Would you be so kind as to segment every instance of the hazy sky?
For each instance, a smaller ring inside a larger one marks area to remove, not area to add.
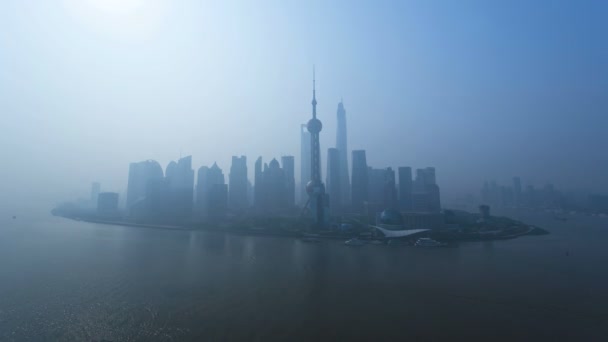
[[[247,155],[251,179],[254,159],[295,155],[299,164],[299,125],[310,118],[312,64],[316,64],[318,113],[325,126],[321,134],[322,151],[335,145],[336,107],[342,96],[347,111],[349,148],[368,150],[368,161],[373,167],[435,166],[443,196],[478,190],[484,178],[506,182],[515,174],[538,185],[553,181],[560,188],[594,187],[608,191],[608,38],[608,1],[511,0],[443,1],[286,1],[34,0],[5,0],[0,3],[0,135],[1,146],[0,197],[16,197],[15,204],[32,198],[50,200],[87,192],[91,181],[99,180],[104,190],[124,191],[129,162],[156,158],[163,166],[182,155],[192,154],[195,168],[217,161],[227,175],[232,155]]]

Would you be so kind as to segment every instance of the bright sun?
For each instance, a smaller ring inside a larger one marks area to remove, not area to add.
[[[145,4],[145,0],[84,0],[87,4],[94,8],[108,13],[109,14],[128,14],[140,8]]]

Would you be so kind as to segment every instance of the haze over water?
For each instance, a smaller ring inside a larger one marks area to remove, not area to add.
[[[258,155],[267,160],[284,155],[296,155],[296,179],[299,173],[299,126],[310,118],[312,64],[316,64],[318,111],[325,128],[321,134],[322,155],[335,144],[337,103],[343,98],[347,112],[350,149],[366,149],[369,163],[372,167],[435,166],[444,199],[477,192],[484,178],[506,182],[514,175],[539,186],[551,181],[560,189],[587,189],[606,192],[608,167],[602,146],[607,146],[608,104],[604,94],[608,86],[606,1],[420,1],[243,1],[230,2],[139,0],[28,1],[8,0],[0,4],[0,114],[0,138],[3,166],[0,170],[1,204],[14,210],[35,200],[46,209],[67,198],[87,197],[91,181],[100,181],[104,191],[125,192],[129,162],[156,159],[164,166],[181,155],[193,155],[194,169],[215,162],[227,170],[232,155],[247,155],[251,171]]]
[[[341,241],[325,241],[319,244],[308,244],[288,238],[247,236],[201,232],[182,232],[99,225],[53,217],[3,221],[0,233],[0,341],[41,340],[73,341],[124,340],[166,341],[175,340],[374,340],[380,336],[401,340],[469,339],[504,340],[599,340],[608,333],[608,271],[602,265],[608,257],[604,244],[607,238],[606,218],[575,216],[568,222],[556,222],[549,214],[512,213],[550,230],[550,235],[524,237],[506,241],[462,243],[456,248],[426,249],[367,245],[361,248],[345,247]]]

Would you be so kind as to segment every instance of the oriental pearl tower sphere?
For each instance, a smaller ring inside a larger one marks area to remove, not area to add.
[[[309,203],[315,228],[320,229],[326,226],[328,219],[327,215],[329,211],[327,207],[329,202],[325,191],[325,187],[321,180],[320,165],[320,151],[319,134],[322,129],[322,122],[317,118],[316,111],[317,100],[316,102],[315,75],[313,67],[313,88],[312,111],[312,117],[307,124],[307,128],[311,135],[311,179],[306,186],[306,190],[309,196]]]

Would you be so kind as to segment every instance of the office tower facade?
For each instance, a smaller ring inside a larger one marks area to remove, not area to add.
[[[282,156],[281,159],[281,164],[285,175],[286,187],[286,201],[287,207],[292,208],[295,206],[295,158],[292,156]]]
[[[280,166],[278,161],[274,159],[269,163],[261,167],[262,161],[261,156],[256,162],[256,174],[255,195],[256,199],[255,208],[258,213],[267,214],[277,214],[293,208],[295,183],[293,180],[293,156],[282,157],[283,167]]]
[[[328,220],[328,201],[325,191],[325,187],[321,179],[320,141],[319,136],[322,129],[322,122],[317,118],[316,107],[317,104],[316,97],[315,78],[313,69],[313,86],[312,113],[312,117],[307,124],[307,128],[311,136],[311,180],[307,185],[306,190],[309,196],[309,201],[308,205],[311,212],[315,229],[321,229],[327,226]]]
[[[308,201],[309,197],[306,191],[306,187],[308,183],[311,179],[311,135],[307,128],[307,124],[302,124],[300,128],[301,142],[301,147],[300,170],[301,168],[300,177],[300,205],[304,206]]]
[[[129,167],[129,171],[127,191],[126,208],[130,211],[132,206],[137,202],[146,199],[147,187],[150,182],[158,181],[162,181],[164,177],[163,170],[158,162],[151,160],[147,160],[141,162],[131,163]]]
[[[416,178],[414,182],[412,197],[412,201],[413,211],[420,212],[434,212],[432,213],[440,212],[441,208],[440,197],[440,191],[438,186],[436,183],[436,177],[435,168],[431,167],[428,167],[424,169],[416,169]]]
[[[179,159],[177,162],[173,161],[169,163],[166,169],[166,178],[168,182],[169,190],[169,200],[167,210],[167,214],[175,220],[183,220],[188,218],[192,213],[193,208],[194,188],[194,171],[192,168],[192,159],[190,155]]]
[[[375,169],[369,166],[368,171],[368,195],[369,193],[368,201],[373,204],[374,207],[381,210],[386,209],[398,209],[397,192],[395,181],[395,173],[392,168],[380,169]]]
[[[100,183],[98,182],[93,182],[91,186],[91,198],[90,200],[91,204],[94,208],[97,206],[98,196],[100,192]]]
[[[514,177],[513,180],[513,199],[514,205],[518,207],[521,206],[522,194],[522,190],[521,181],[520,177]]]
[[[347,142],[347,131],[346,112],[342,101],[339,102],[337,112],[337,124],[336,147],[339,152],[339,170],[340,192],[341,199],[338,203],[342,206],[350,206],[351,197],[350,190],[351,190],[349,172]]]
[[[208,195],[210,191],[208,177],[209,179],[209,167],[205,166],[201,166],[198,170],[197,174],[196,193],[196,208],[197,216],[206,216],[208,207]]]
[[[412,211],[412,194],[413,188],[412,171],[411,167],[398,167],[399,187],[399,205],[401,210],[408,211]]]
[[[342,196],[341,185],[342,187],[341,178],[341,162],[340,157],[341,151],[336,148],[329,148],[327,155],[327,170],[326,177],[327,191],[329,198],[331,213],[335,215],[340,213],[342,208]]]
[[[368,199],[368,168],[366,160],[366,154],[365,150],[354,150],[352,153],[352,185],[351,189],[353,210],[360,213],[364,211],[364,204]]]
[[[258,210],[262,208],[263,204],[263,180],[262,161],[262,157],[258,157],[255,163],[254,170],[254,207]]]
[[[376,169],[368,166],[368,201],[374,203],[378,207],[382,207],[384,200],[384,192],[385,182],[386,178],[385,169]]]
[[[398,209],[398,198],[396,184],[396,178],[395,171],[389,166],[385,171],[384,192],[383,205],[385,209]]]
[[[239,157],[233,156],[229,177],[229,185],[228,189],[229,193],[229,206],[232,210],[239,211],[245,210],[248,207],[247,202],[247,185],[248,181],[247,176],[247,168],[246,157],[244,156]]]
[[[219,216],[223,215],[227,206],[227,199],[228,195],[223,172],[215,162],[211,168],[205,166],[201,166],[198,171],[197,182],[197,191],[196,195],[197,201],[197,212],[202,216]]]

